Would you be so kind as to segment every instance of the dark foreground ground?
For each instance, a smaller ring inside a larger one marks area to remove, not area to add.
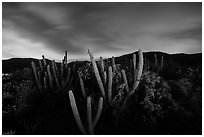
[[[173,135],[182,134],[186,135],[191,134],[202,134],[202,71],[201,64],[193,65],[186,65],[173,61],[167,61],[163,68],[159,69],[155,64],[155,62],[150,60],[150,65],[144,64],[144,69],[139,86],[134,94],[129,100],[125,108],[121,109],[121,103],[124,99],[125,94],[127,94],[124,88],[124,83],[121,79],[121,69],[129,70],[128,63],[124,63],[118,59],[116,59],[117,71],[115,72],[113,80],[112,101],[111,105],[104,104],[103,110],[100,118],[94,129],[94,134],[116,135],[120,134],[141,135],[149,134],[152,135],[156,134]],[[47,88],[40,92],[37,88],[31,67],[29,67],[13,72],[9,75],[3,75],[2,92],[2,121],[3,123],[2,128],[3,134],[26,134],[30,135],[35,134],[57,135],[60,134],[64,135],[81,134],[73,115],[69,99],[68,90],[70,89],[73,91],[80,116],[86,131],[88,131],[87,115],[86,108],[86,99],[84,99],[81,91],[79,79],[76,74],[78,70],[84,82],[86,93],[92,97],[92,112],[93,118],[95,117],[98,105],[98,100],[100,96],[100,92],[93,71],[93,69],[90,62],[76,62],[74,69],[70,63],[71,68],[71,72],[73,79],[70,85],[69,89],[53,92]]]

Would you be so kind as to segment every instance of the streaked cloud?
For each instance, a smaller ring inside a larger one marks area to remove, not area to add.
[[[138,50],[140,48],[146,51],[161,51],[171,53],[179,53],[181,52],[188,53],[200,52],[202,48],[201,40],[202,30],[202,3],[119,3],[44,3],[5,3],[4,1],[3,6],[3,58],[20,57],[35,57],[40,58],[42,54],[50,58],[58,60],[63,56],[63,52],[67,49],[71,59],[83,59],[88,58],[87,49],[90,48],[94,53],[96,57],[103,56],[109,57],[112,55],[117,56]]]

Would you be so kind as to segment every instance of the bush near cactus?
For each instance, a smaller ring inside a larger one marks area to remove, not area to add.
[[[10,76],[3,75],[2,100],[2,105],[3,109],[2,114],[3,124],[2,128],[3,134],[50,135],[94,134],[101,135],[117,135],[121,134],[128,135],[142,135],[147,134],[151,135],[160,134],[170,134],[174,135],[179,134],[202,134],[201,130],[202,126],[202,98],[201,96],[202,86],[201,82],[202,78],[200,65],[192,67],[169,60],[165,57],[154,54],[154,60],[146,58],[141,50],[131,56],[126,62],[122,61],[118,58],[112,57],[104,60],[101,56],[99,61],[96,61],[92,52],[88,50],[90,58],[90,62],[85,62],[77,61],[68,63],[68,53],[66,51],[61,63],[57,63],[54,61],[49,61],[43,56],[43,60],[32,62],[29,68],[17,71]]]

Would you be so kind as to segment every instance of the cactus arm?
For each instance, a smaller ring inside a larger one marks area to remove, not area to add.
[[[124,108],[127,101],[134,93],[139,84],[143,69],[143,54],[141,50],[140,49],[138,53],[139,57],[139,60],[137,72],[136,81],[133,86],[131,90],[127,95],[123,103],[122,108]]]
[[[108,71],[108,102],[111,103],[112,95],[112,79],[113,75],[112,72],[112,68],[113,67],[109,66]]]
[[[95,62],[93,54],[91,53],[89,49],[88,48],[88,52],[93,66],[95,75],[96,78],[101,92],[103,97],[105,98],[105,92],[103,84],[99,74],[97,66]]]
[[[105,81],[104,85],[106,85],[107,81],[107,74],[105,70],[104,72],[104,83]]]
[[[67,51],[65,51],[65,67],[67,70]]]
[[[99,64],[99,69],[101,76],[103,84],[105,85],[105,81],[104,70],[104,62],[102,57],[100,57]]]
[[[43,68],[41,60],[39,60],[39,62],[40,70],[43,71]]]
[[[133,74],[134,72],[133,77],[134,75],[133,80],[134,84],[136,81],[136,56],[137,55],[133,54]]]
[[[91,98],[90,95],[87,99],[87,117],[89,132],[89,134],[92,135],[94,134],[93,127],[92,123],[93,125],[92,120],[92,113],[91,102]]]
[[[56,71],[57,77],[59,77],[59,73],[58,68],[56,62],[54,62],[54,67]]]
[[[96,116],[93,122],[93,127],[95,127],[101,115],[102,110],[103,106],[103,97],[100,97],[98,105],[98,107],[97,111]]]
[[[46,77],[45,75],[43,80],[44,82],[44,88],[46,89],[47,88],[47,84]]]
[[[49,84],[51,89],[54,90],[52,83],[52,77],[50,71],[50,67],[51,66],[47,65],[47,71],[49,80]]]
[[[47,65],[44,55],[42,55],[44,67],[45,66]]]
[[[162,55],[161,60],[161,70],[163,70],[164,63],[164,59]]]
[[[41,72],[39,70],[37,73],[39,83],[42,88],[41,79]]]
[[[64,80],[63,82],[63,59],[60,67],[60,78],[63,85]]]
[[[39,90],[41,90],[41,86],[39,80],[37,76],[35,63],[33,62],[31,62],[31,64],[33,71],[36,83]]]
[[[64,82],[63,80],[62,83],[63,88],[65,88],[68,84],[70,80],[70,74],[71,76],[70,72],[70,68],[68,68],[67,71],[68,71],[67,76]]]
[[[115,59],[113,55],[112,58],[112,62],[113,74],[114,75],[116,70]]]
[[[72,110],[75,120],[79,129],[83,134],[87,134],[82,123],[80,116],[78,112],[77,105],[76,104],[74,95],[72,91],[70,89],[69,93],[69,97]]]
[[[124,70],[122,70],[122,74],[123,80],[125,84],[125,88],[127,92],[129,92],[129,88],[126,75]]]
[[[59,90],[60,88],[59,81],[58,80],[56,72],[54,63],[55,63],[54,59],[52,62],[52,68],[54,76],[55,81],[58,88]]]
[[[80,71],[76,71],[78,72],[78,76],[80,81],[80,85],[83,96],[84,100],[86,98],[86,94],[83,81],[79,72]]]

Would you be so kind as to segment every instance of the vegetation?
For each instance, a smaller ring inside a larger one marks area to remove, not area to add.
[[[193,68],[185,66],[161,56],[161,59],[155,54],[153,62],[143,57],[143,53],[140,49],[137,54],[133,54],[127,65],[115,60],[115,57],[104,60],[101,56],[99,61],[95,61],[92,51],[88,50],[91,62],[82,62],[76,61],[68,64],[68,56],[66,51],[61,63],[57,64],[54,60],[50,62],[45,57],[37,63],[32,62],[30,68],[26,68],[9,75],[3,75],[2,99],[3,113],[2,111],[3,125],[3,134],[64,134],[62,135],[71,134],[201,134],[202,122],[202,83],[201,67],[197,66]]]

